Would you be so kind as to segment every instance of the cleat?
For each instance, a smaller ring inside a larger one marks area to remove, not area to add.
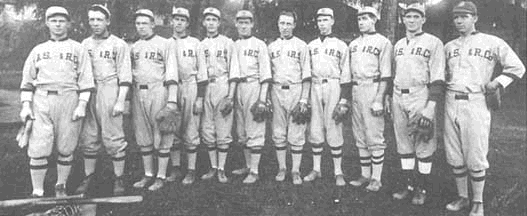
[[[467,207],[470,205],[468,198],[460,197],[459,198],[451,202],[446,205],[446,209],[450,211],[458,211]]]
[[[303,182],[301,176],[299,172],[292,172],[291,174],[292,180],[294,185],[301,185]]]
[[[65,197],[67,196],[66,189],[66,185],[64,184],[59,184],[55,185],[55,197]]]
[[[115,177],[114,183],[113,194],[115,196],[120,196],[124,194],[125,190],[125,186],[124,181],[122,177],[122,176],[118,177]]]
[[[158,177],[158,178],[155,179],[154,183],[150,186],[148,188],[149,191],[156,191],[160,189],[164,186],[166,179],[163,179]]]
[[[90,184],[93,180],[94,178],[94,174],[92,173],[84,178],[81,183],[78,187],[75,192],[75,194],[82,194],[86,193]]]
[[[313,170],[306,176],[305,176],[303,180],[306,182],[310,182],[315,180],[317,178],[321,178],[321,173],[318,171]]]
[[[402,200],[406,198],[414,189],[412,186],[408,185],[406,189],[397,192],[393,194],[392,195],[393,199],[398,200]]]
[[[425,202],[427,196],[426,195],[426,190],[417,188],[412,199],[412,204],[417,205],[423,205]]]
[[[195,180],[195,171],[193,170],[188,170],[188,171],[186,175],[182,181],[183,186],[184,185],[188,185],[192,184]]]
[[[373,192],[375,192],[379,191],[382,186],[382,183],[379,181],[375,179],[372,179],[369,184],[366,188],[366,190]]]
[[[33,194],[33,193],[28,196],[26,197],[29,199],[43,198],[44,196],[43,195]]]
[[[224,170],[222,169],[218,169],[217,175],[218,179],[219,182],[222,183],[227,183],[228,181],[228,179],[226,175]]]
[[[169,176],[166,179],[167,182],[174,182],[178,180],[178,179],[182,177],[182,172],[181,172],[179,167],[173,167],[171,171]]]
[[[237,175],[244,175],[249,173],[250,169],[247,167],[243,168],[242,168],[235,170],[232,171],[232,174]]]
[[[363,176],[361,176],[361,177],[355,180],[350,181],[349,184],[356,187],[359,187],[366,183],[370,182],[372,180],[369,178],[367,178]]]
[[[478,201],[474,201],[473,204],[472,208],[469,214],[469,216],[484,216],[484,211],[483,202]]]
[[[259,178],[259,177],[257,173],[250,172],[247,176],[243,181],[244,184],[252,184],[256,182]]]
[[[201,176],[202,181],[203,180],[207,180],[211,179],[216,175],[217,169],[218,168],[211,168],[207,173]]]
[[[143,176],[140,181],[134,183],[133,186],[135,188],[143,188],[147,186],[153,179],[153,177],[149,176]]]
[[[285,180],[286,174],[286,170],[284,169],[280,169],[278,173],[275,177],[275,180],[279,182],[283,182]]]
[[[335,174],[336,186],[345,186],[346,184],[344,177],[344,175],[342,174],[337,174],[336,176]]]

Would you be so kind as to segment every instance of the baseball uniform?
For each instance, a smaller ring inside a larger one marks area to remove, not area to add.
[[[87,156],[95,156],[101,147],[101,141],[105,147],[108,154],[114,156],[125,150],[127,143],[124,136],[122,115],[115,116],[111,115],[119,94],[119,86],[131,86],[132,82],[130,55],[130,50],[125,41],[113,35],[107,37],[100,40],[89,37],[81,43],[87,49],[92,61],[92,67],[94,78],[96,85],[96,90],[91,95],[91,99],[88,105],[87,114],[84,122],[80,140],[80,146],[83,152]]]

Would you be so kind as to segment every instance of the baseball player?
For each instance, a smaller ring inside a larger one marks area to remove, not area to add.
[[[124,137],[124,132],[122,127],[123,121],[122,114],[124,110],[124,104],[127,93],[132,81],[130,55],[130,51],[126,42],[110,33],[108,29],[110,22],[110,11],[102,5],[95,4],[91,6],[88,11],[88,17],[90,26],[92,30],[92,36],[83,40],[82,45],[88,50],[92,63],[92,69],[96,85],[96,91],[91,94],[91,99],[88,104],[88,108],[87,115],[82,128],[80,139],[80,145],[84,158],[84,164],[85,178],[77,189],[76,193],[85,193],[93,179],[94,175],[97,158],[97,154],[103,143],[107,153],[111,156],[114,169],[114,195],[119,195],[124,193],[124,185],[122,177],[124,170],[125,160],[125,150],[127,143]]]
[[[82,119],[85,115],[86,109],[94,84],[91,63],[88,53],[81,44],[68,38],[68,29],[70,25],[70,15],[64,7],[52,6],[45,11],[46,24],[50,32],[50,40],[40,44],[33,48],[25,62],[21,85],[21,95],[22,108],[20,114],[22,121],[33,119],[33,129],[29,138],[28,155],[30,159],[30,173],[33,187],[32,196],[41,197],[44,193],[44,181],[48,166],[47,158],[51,155],[53,149],[56,148],[58,152],[57,167],[57,181],[55,187],[55,196],[66,196],[66,184],[70,171],[73,158],[73,152],[77,145],[82,123]]]
[[[426,197],[426,193],[429,188],[429,181],[432,164],[432,156],[436,150],[437,140],[432,136],[430,140],[414,139],[410,136],[410,120],[420,115],[427,119],[429,124],[435,123],[435,112],[436,102],[443,99],[444,93],[444,76],[445,63],[443,43],[436,36],[423,32],[422,27],[426,20],[424,4],[415,3],[408,6],[405,10],[403,19],[406,29],[406,37],[399,40],[395,45],[393,54],[395,70],[394,83],[392,91],[393,99],[391,110],[387,109],[387,114],[391,113],[393,117],[394,128],[402,170],[402,177],[404,188],[400,191],[393,194],[394,199],[405,199],[413,190],[414,194],[411,202],[416,205],[424,204]],[[416,157],[417,159],[417,173],[414,173]],[[384,104],[388,109],[390,105],[388,102]]]
[[[256,120],[250,107],[257,106],[264,106],[267,99],[267,94],[268,86],[272,79],[269,56],[266,44],[261,40],[251,35],[254,24],[253,14],[249,11],[245,10],[241,10],[236,15],[236,26],[240,39],[235,42],[235,55],[239,62],[239,72],[240,76],[236,91],[236,105],[235,109],[236,115],[236,126],[239,143],[244,146],[245,151],[250,150],[250,154],[244,153],[247,167],[250,171],[242,183],[248,184],[255,183],[259,178],[258,169],[261,156],[261,152],[265,142],[265,119]]]
[[[352,99],[352,129],[359,152],[361,168],[361,177],[350,182],[351,185],[359,187],[365,183],[369,183],[366,189],[370,191],[377,191],[382,187],[381,178],[384,156],[384,150],[386,146],[383,135],[384,128],[383,107],[383,102],[387,81],[391,80],[391,60],[392,46],[389,40],[375,31],[375,24],[379,18],[377,10],[371,7],[364,7],[359,10],[357,15],[359,28],[361,36],[350,43],[349,48],[351,60],[351,73],[353,78]]]
[[[161,134],[157,120],[158,116],[162,111],[169,110],[177,110],[177,99],[178,69],[176,60],[175,49],[168,40],[154,34],[153,29],[155,25],[153,12],[147,9],[141,9],[135,12],[135,25],[140,39],[131,46],[132,60],[132,73],[134,82],[134,86],[132,104],[132,116],[137,144],[140,146],[144,169],[144,176],[137,182],[133,184],[133,188],[142,188],[150,185],[147,190],[154,191],[163,187],[166,180],[166,173],[169,159],[170,151],[174,138],[174,134]],[[153,150],[157,150],[158,164],[157,174],[153,183],[151,183],[154,178],[153,167]]]
[[[305,136],[306,124],[293,123],[292,111],[298,105],[303,106],[307,106],[309,97],[309,93],[311,86],[311,65],[308,47],[306,43],[293,35],[293,31],[296,26],[297,16],[294,11],[282,11],[279,16],[278,21],[278,26],[280,33],[280,37],[275,41],[269,45],[269,50],[273,75],[273,84],[271,94],[272,103],[273,105],[272,138],[276,148],[276,154],[278,162],[279,171],[275,179],[278,181],[284,181],[287,169],[286,164],[286,152],[288,144],[291,146],[292,160],[292,166],[291,175],[294,185],[302,184],[302,180],[299,169],[301,163],[303,146],[305,142]]]
[[[200,115],[202,111],[204,90],[202,87],[199,93],[200,97],[198,97],[198,90],[197,81],[206,81],[206,74],[200,75],[197,73],[202,71],[198,70],[198,58],[197,51],[199,40],[188,35],[188,29],[190,22],[190,14],[188,10],[184,8],[174,8],[172,14],[172,21],[174,28],[174,34],[171,42],[176,49],[177,60],[178,64],[179,80],[178,102],[183,114],[183,128],[178,135],[176,133],[174,144],[171,153],[172,170],[170,176],[166,179],[169,181],[175,181],[180,176],[180,153],[179,149],[182,143],[185,145],[187,154],[187,173],[182,182],[185,185],[193,183],[195,179],[196,159],[197,146],[200,142],[199,131]]]
[[[448,210],[457,211],[469,206],[467,177],[469,173],[472,187],[472,203],[471,216],[484,216],[483,201],[483,196],[486,172],[489,166],[487,158],[491,120],[491,114],[485,100],[485,95],[507,87],[515,80],[519,79],[525,74],[525,67],[518,57],[505,41],[494,36],[478,32],[474,27],[478,19],[477,6],[471,1],[462,1],[453,8],[453,21],[460,36],[445,45],[447,88],[446,94],[444,132],[443,136],[447,161],[452,167],[456,182],[459,197],[446,206]],[[494,68],[497,64],[501,64],[504,68],[500,75],[491,80]]]
[[[221,22],[221,14],[219,10],[215,8],[209,7],[202,12],[204,17],[203,24],[207,33],[207,37],[201,41],[198,47],[199,74],[204,74],[204,78],[198,82],[198,97],[196,107],[202,107],[203,111],[201,126],[201,133],[203,142],[207,146],[211,167],[209,171],[200,178],[204,180],[213,178],[217,172],[218,181],[225,184],[228,180],[224,170],[228,149],[232,141],[232,137],[231,133],[233,121],[233,112],[232,114],[234,95],[236,86],[239,75],[239,68],[235,54],[234,42],[230,39],[220,34],[218,29]],[[202,90],[206,86],[206,91]]]
[[[345,182],[341,166],[343,138],[342,129],[343,122],[334,116],[334,112],[345,108],[348,100],[345,97],[346,90],[341,91],[341,86],[349,85],[351,78],[349,67],[349,62],[347,48],[346,44],[332,34],[332,27],[335,21],[333,10],[329,8],[322,8],[318,10],[316,15],[317,25],[320,31],[320,36],[308,44],[311,60],[312,83],[310,95],[312,110],[308,140],[312,144],[313,162],[313,170],[302,180],[309,182],[321,177],[321,156],[323,149],[322,145],[326,140],[330,147],[334,165],[334,173],[337,186],[344,186]]]

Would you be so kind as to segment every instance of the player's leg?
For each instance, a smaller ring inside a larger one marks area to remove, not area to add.
[[[187,124],[184,125],[184,137],[187,156],[187,173],[184,178],[182,182],[185,185],[192,184],[195,179],[196,162],[197,154],[197,148],[200,142],[199,128],[201,115],[193,115],[194,107],[193,105],[196,99],[197,95],[197,87],[194,83],[193,87],[187,89],[190,93],[187,94],[187,99],[184,107],[186,116],[188,114],[188,119]]]
[[[291,154],[292,162],[291,175],[294,185],[302,184],[302,179],[300,173],[300,167],[302,159],[302,155],[303,147],[306,141],[305,134],[307,124],[301,124],[293,123],[291,113],[290,111],[294,109],[294,108],[298,102],[298,98],[300,98],[302,88],[301,85],[295,85],[291,87],[291,92],[294,92],[294,97],[290,97],[288,101],[287,108],[289,111],[287,115],[288,116],[287,121],[287,141],[291,146]]]
[[[235,100],[235,105],[234,109],[236,125],[236,131],[237,135],[238,143],[243,149],[245,164],[242,168],[236,169],[232,171],[232,174],[237,175],[243,175],[248,174],[250,170],[251,160],[251,149],[247,145],[247,135],[245,130],[246,126],[245,124],[246,114],[242,106],[241,93],[237,90]]]
[[[216,100],[216,107],[215,111],[216,115],[215,123],[217,140],[217,163],[218,177],[218,181],[225,184],[228,180],[225,173],[225,166],[229,148],[233,140],[231,135],[234,117],[234,115],[232,112],[225,116],[224,117],[221,112],[218,108],[219,101],[228,96],[229,86],[227,82],[221,84],[216,92],[218,93]]]
[[[371,180],[371,164],[372,164],[370,151],[368,149],[366,137],[364,112],[370,112],[368,107],[364,105],[363,93],[361,92],[364,91],[358,87],[360,86],[354,86],[352,90],[353,94],[351,105],[352,129],[353,134],[356,146],[357,146],[359,154],[359,158],[361,169],[361,176],[358,178],[349,182],[352,185],[358,187],[363,185]]]
[[[96,106],[97,100],[97,92],[92,92],[90,100],[88,103],[86,111],[86,116],[83,121],[83,124],[80,137],[80,141],[79,146],[83,154],[84,170],[84,178],[80,184],[77,188],[74,194],[82,194],[86,192],[90,184],[94,180],[94,175],[99,149],[100,149],[102,140],[99,139],[99,122],[98,122]]]
[[[184,142],[184,138],[186,131],[179,128],[179,133],[176,133],[174,137],[173,145],[170,150],[170,163],[171,161],[170,173],[167,178],[167,182],[174,182],[182,176],[181,167],[181,149]],[[192,111],[193,101],[189,101],[187,95],[192,87],[189,83],[184,82],[179,84],[178,93],[178,105],[181,109],[182,115],[182,120],[181,127],[186,128],[189,123],[190,118],[192,114]],[[190,109],[188,108],[190,102],[192,102],[190,105]]]
[[[287,100],[286,96],[287,97],[293,97],[290,95],[286,95],[280,88],[280,86],[272,86],[271,98],[273,107],[272,123],[272,139],[275,147],[278,164],[278,172],[274,179],[277,181],[284,181],[286,176],[287,168],[286,163],[287,143],[286,139],[287,133],[287,117],[288,113],[285,106],[281,102]]]
[[[216,142],[216,134],[215,115],[214,102],[212,97],[215,92],[214,86],[215,88],[216,83],[210,83],[207,88],[207,92],[204,101],[202,118],[201,133],[203,140],[203,142],[209,151],[208,152],[211,167],[205,177],[207,177],[210,172],[213,176],[215,174],[217,167],[217,155],[215,150]]]
[[[364,85],[364,91],[370,100],[366,103],[368,107],[368,112],[364,113],[366,132],[366,137],[368,145],[368,149],[370,150],[372,157],[372,180],[366,189],[374,192],[379,190],[382,186],[382,180],[381,180],[383,168],[384,158],[384,150],[386,147],[386,145],[383,134],[384,132],[384,124],[385,124],[383,116],[374,116],[371,112],[369,108],[371,105],[371,99],[375,96],[378,84],[377,82],[372,84]]]
[[[342,149],[344,140],[342,132],[343,122],[338,123],[332,118],[332,114],[336,106],[340,99],[340,85],[337,81],[336,83],[330,82],[329,84],[330,86],[329,91],[324,92],[325,103],[324,114],[326,132],[325,136],[328,144],[330,146],[334,169],[334,174],[337,186],[344,186],[345,184],[344,176],[341,165],[342,163]]]
[[[154,177],[153,168],[153,149],[154,151],[153,142],[154,142],[152,128],[148,120],[146,107],[149,107],[148,98],[149,97],[147,89],[143,89],[135,88],[133,91],[133,98],[131,102],[132,107],[132,120],[134,128],[134,132],[136,140],[136,142],[140,148],[140,153],[142,158],[144,173],[143,177],[138,181],[133,184],[133,188],[142,188],[148,185],[152,181]]]
[[[302,179],[307,182],[312,181],[321,176],[321,158],[323,150],[322,146],[325,141],[324,134],[324,111],[322,103],[323,98],[322,95],[322,84],[313,83],[311,87],[311,101],[312,111],[311,120],[309,126],[309,130],[308,139],[312,146],[313,168],[311,172],[306,176]]]
[[[256,182],[259,178],[259,165],[261,157],[262,149],[264,145],[265,141],[265,135],[266,119],[262,122],[257,122],[253,120],[253,116],[250,110],[251,106],[256,103],[259,99],[260,95],[260,83],[255,81],[254,82],[250,82],[238,84],[240,88],[243,92],[242,96],[243,102],[243,108],[246,115],[245,122],[246,126],[247,142],[247,146],[251,148],[251,157],[250,172],[248,176],[244,179],[243,183],[252,183]]]

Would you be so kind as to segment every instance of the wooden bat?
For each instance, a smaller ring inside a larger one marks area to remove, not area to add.
[[[58,197],[46,197],[36,198],[20,199],[8,200],[0,201],[0,208],[17,207],[28,205],[32,205],[31,204],[40,202],[45,201],[67,200],[76,199],[80,199],[84,198],[84,197],[83,193],[79,195],[75,195],[57,198]]]
[[[18,141],[18,146],[21,148],[23,148],[28,145],[29,140],[29,136],[31,132],[32,128],[33,120],[28,118],[25,122],[21,127],[18,132],[16,137],[16,141]]]
[[[134,203],[141,202],[143,201],[143,197],[138,195],[134,196],[119,196],[113,197],[91,198],[87,198],[71,199],[49,200],[44,200],[33,203],[35,205],[60,205],[83,204],[89,204],[108,203],[117,204]]]

